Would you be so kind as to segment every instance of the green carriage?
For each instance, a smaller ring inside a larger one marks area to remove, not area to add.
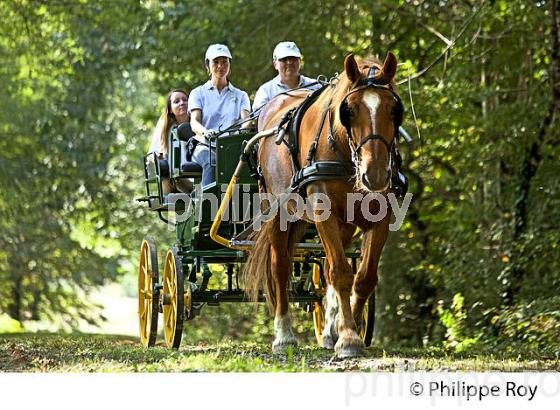
[[[167,159],[158,159],[154,153],[146,155],[143,161],[146,195],[138,200],[146,204],[148,209],[158,214],[161,220],[175,227],[176,243],[167,250],[163,264],[163,274],[161,278],[155,241],[147,237],[141,243],[138,282],[138,311],[141,343],[145,346],[154,346],[157,338],[159,314],[163,314],[163,326],[166,345],[177,349],[181,342],[184,322],[194,319],[200,313],[203,306],[214,306],[228,302],[248,302],[239,282],[251,243],[250,236],[257,226],[259,186],[250,157],[258,140],[273,135],[274,130],[257,133],[253,130],[239,128],[218,134],[215,138],[216,149],[212,159],[216,166],[216,182],[200,189],[202,170],[200,165],[186,160],[193,133],[187,123],[170,130],[168,138],[169,153]],[[308,228],[303,240],[295,246],[294,262],[288,292],[289,300],[309,313],[313,319],[317,341],[321,346],[324,318],[322,302],[326,286],[324,277],[325,261],[324,251],[314,229]],[[372,295],[366,306],[361,334],[367,346],[372,342],[374,321],[374,298]],[[222,289],[208,289],[208,283],[212,274],[206,264],[221,264],[228,281]],[[180,186],[185,180],[194,181],[195,189],[187,193],[165,191],[164,186]],[[359,234],[347,253],[355,272],[359,256]],[[261,291],[258,301],[265,301],[265,295]]]

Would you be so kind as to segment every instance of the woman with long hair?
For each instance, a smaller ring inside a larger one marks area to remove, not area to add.
[[[184,90],[178,89],[173,89],[168,95],[166,99],[166,104],[159,118],[153,133],[149,152],[155,152],[158,156],[158,158],[166,159],[168,155],[168,135],[169,131],[173,125],[177,125],[186,122],[190,121],[190,116],[188,112],[188,94]]]
[[[158,159],[167,159],[169,150],[168,143],[168,135],[172,126],[187,122],[191,119],[188,110],[188,93],[180,89],[174,89],[167,96],[165,106],[153,132],[152,136],[152,140],[149,151],[156,153]],[[191,180],[186,178],[177,180],[173,183],[167,178],[162,179],[162,186],[164,194],[171,192],[191,192],[193,184]]]

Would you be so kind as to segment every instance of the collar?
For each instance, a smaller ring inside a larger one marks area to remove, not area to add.
[[[210,79],[204,85],[205,88],[209,90],[212,90],[216,88]],[[230,83],[232,82],[228,82],[228,83],[224,88],[224,90],[228,91],[229,90],[233,91],[236,88]]]
[[[288,89],[288,86],[285,84],[281,82],[281,79],[279,73],[274,79],[274,80],[277,85],[282,87]],[[299,81],[297,86],[295,87],[300,87],[304,85],[304,77],[300,72],[299,77]]]

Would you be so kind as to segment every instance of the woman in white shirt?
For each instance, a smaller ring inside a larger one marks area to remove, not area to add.
[[[227,46],[220,44],[214,44],[208,47],[205,57],[205,65],[211,77],[206,83],[197,87],[191,92],[188,102],[189,112],[191,116],[190,122],[193,131],[197,134],[195,138],[198,142],[192,155],[192,160],[200,164],[203,168],[202,185],[207,185],[215,181],[215,164],[211,164],[210,155],[214,147],[207,138],[214,132],[228,128],[240,119],[248,117],[250,109],[250,101],[247,93],[233,86],[229,80],[232,56]]]

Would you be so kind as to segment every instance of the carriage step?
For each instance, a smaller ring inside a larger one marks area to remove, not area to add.
[[[134,200],[137,202],[150,202],[150,201],[158,199],[158,196],[145,196],[147,197],[143,197],[137,198]]]

